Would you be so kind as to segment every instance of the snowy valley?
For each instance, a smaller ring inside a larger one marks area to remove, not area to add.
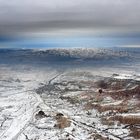
[[[103,52],[98,50],[95,56],[91,50],[88,51],[84,50],[59,50],[40,51],[35,50],[29,51],[21,50],[21,53],[14,51],[7,52],[1,51],[0,78],[0,139],[3,140],[76,140],[131,140],[140,139],[140,78],[139,63],[133,60],[139,59],[137,54],[133,58],[133,53],[126,52],[116,53],[110,53],[106,54],[107,50]],[[110,57],[114,59],[115,64],[109,62]],[[86,59],[90,59],[88,64],[82,61],[88,60]],[[124,64],[121,57],[126,58]],[[103,56],[107,57],[106,61],[105,61]],[[54,57],[53,61],[49,61]],[[56,59],[60,57],[62,59]]]

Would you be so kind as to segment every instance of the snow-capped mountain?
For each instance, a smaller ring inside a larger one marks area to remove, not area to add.
[[[130,57],[130,54],[128,52],[124,51],[118,51],[111,49],[97,49],[93,48],[95,49],[89,48],[74,48],[72,49],[57,49],[43,50],[37,51],[39,50],[34,50],[35,53],[39,53],[40,55],[43,54],[41,55],[45,54],[48,55],[61,56],[75,58],[98,58],[113,57],[111,58],[115,57],[113,58],[118,57]]]
[[[67,67],[79,66],[83,67],[88,66],[109,66],[109,67],[113,65],[118,67],[123,66],[131,67],[131,65],[138,67],[140,60],[139,53],[140,51],[132,51],[120,49],[103,49],[99,48],[97,49],[87,48],[75,48],[71,49],[46,49],[42,50],[36,49],[0,49],[0,64],[8,64],[12,65],[17,64],[27,64],[31,65],[54,66],[54,65]]]

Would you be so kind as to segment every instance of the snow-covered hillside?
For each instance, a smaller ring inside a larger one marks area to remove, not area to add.
[[[54,55],[63,56],[68,56],[74,58],[102,58],[113,57],[111,58],[115,57],[113,58],[118,57],[129,57],[129,53],[125,51],[119,51],[111,49],[107,49],[95,48],[75,48],[71,49],[57,49],[43,50],[45,51],[41,50],[43,51],[40,50],[40,54],[43,53]],[[37,52],[38,52],[38,50],[34,51]]]
[[[131,59],[135,55],[131,55],[127,52],[116,52],[111,50],[97,49],[53,49],[49,50],[1,50],[0,53],[0,127],[0,140],[78,140],[131,140],[140,139],[140,68],[139,62],[136,63],[124,60],[124,58]],[[94,61],[99,65],[88,63],[87,59],[98,60],[94,58],[98,58],[99,61]],[[115,63],[110,63],[109,59],[113,57]],[[77,59],[85,61],[87,65],[84,65],[83,61],[77,61]],[[121,59],[122,64],[118,63],[118,58]],[[103,63],[105,58],[107,63]]]
[[[42,50],[36,49],[32,50],[23,50],[25,49],[19,50],[8,50],[0,49],[0,56],[1,60],[8,59],[14,62],[15,61],[20,61],[20,63],[24,62],[35,61],[48,61],[46,62],[55,61],[70,61],[81,60],[85,61],[92,60],[98,60],[103,61],[107,60],[108,61],[115,60],[114,62],[118,60],[121,60],[126,61],[139,59],[138,55],[126,50],[108,49],[103,49],[99,48],[97,49],[87,48],[81,49],[83,48],[74,48],[72,49],[52,49]]]
[[[1,65],[0,70],[0,139],[3,140],[58,140],[60,139],[65,140],[92,140],[94,139],[133,140],[138,137],[139,139],[139,124],[135,120],[133,124],[128,124],[124,122],[121,122],[121,117],[131,117],[138,121],[140,116],[139,107],[139,91],[140,85],[139,81],[132,78],[133,77],[127,79],[127,75],[124,79],[120,74],[121,79],[119,78],[119,74],[115,74],[111,75],[112,71],[104,71],[104,74],[99,71],[96,71],[88,69],[71,69],[61,72],[48,67],[44,68],[37,68],[25,65],[19,68],[18,66],[13,68],[12,66]],[[103,92],[102,95],[97,91],[102,88]],[[132,125],[135,129],[135,131],[130,128]],[[134,133],[138,133],[136,137]]]

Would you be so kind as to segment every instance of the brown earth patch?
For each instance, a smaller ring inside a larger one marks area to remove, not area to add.
[[[110,120],[118,121],[123,124],[132,124],[130,125],[140,124],[140,116],[131,115],[125,116],[115,115],[117,116],[111,117],[110,116]]]
[[[58,129],[63,129],[67,127],[70,127],[71,123],[70,119],[62,114],[63,113],[57,113],[55,117],[57,122],[55,125],[55,127],[60,128]]]
[[[109,111],[109,110],[113,112],[114,111],[116,111],[118,113],[127,113],[128,112],[128,108],[127,105],[123,104],[125,103],[122,104],[122,103],[118,105],[101,105],[100,103],[96,103],[90,102],[85,105],[85,110],[97,109],[100,113],[102,112]]]

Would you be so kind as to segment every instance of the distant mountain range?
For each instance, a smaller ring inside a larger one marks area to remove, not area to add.
[[[139,61],[140,57],[139,56],[140,49],[137,51],[133,49],[132,50],[122,49],[101,49],[83,48],[74,48],[72,49],[49,49],[45,50],[33,49],[0,49],[0,63],[12,63],[16,62],[21,63],[31,62],[29,63],[42,62],[76,62],[82,62],[101,61],[99,62],[110,61],[116,62],[120,61],[122,62],[129,61]]]

